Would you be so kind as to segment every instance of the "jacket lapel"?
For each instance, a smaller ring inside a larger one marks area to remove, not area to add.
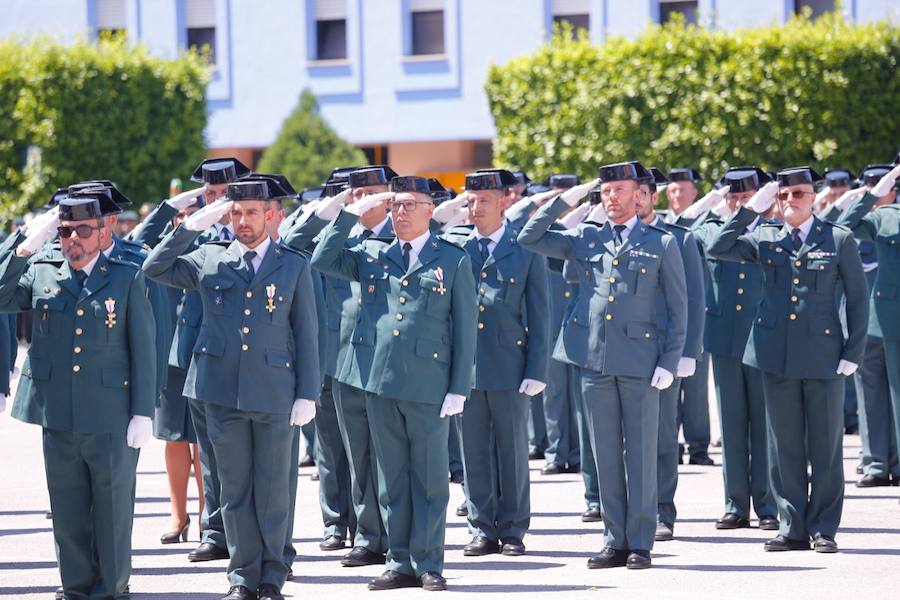
[[[236,240],[231,242],[224,255],[223,263],[235,272],[242,281],[249,282],[249,273],[245,268],[241,251]]]
[[[280,243],[273,240],[270,245],[262,261],[251,282],[251,285],[268,277],[282,266],[282,259],[284,250],[281,248]]]
[[[76,277],[70,267],[68,261],[64,261],[57,271],[56,279],[62,289],[64,289],[70,293],[76,300],[80,295],[81,291]]]
[[[783,248],[790,255],[794,255],[795,253],[792,240],[790,236],[790,227],[786,222],[775,238],[775,243]]]
[[[401,243],[399,239],[395,239],[393,243],[385,250],[380,253],[396,265],[400,270],[405,272],[406,270],[403,263],[402,254]]]
[[[438,258],[438,243],[434,235],[430,235],[418,256],[416,262],[412,265],[407,274],[411,274],[432,262]]]
[[[821,220],[816,217],[810,229],[809,234],[798,252],[798,256],[802,256],[819,246],[825,239],[824,229]]]
[[[513,252],[513,246],[516,242],[511,230],[511,228],[507,227],[502,237],[496,245],[493,251],[487,259],[484,266],[486,267],[495,263],[501,260]]]
[[[78,301],[81,302],[87,298],[97,293],[108,284],[108,260],[102,252],[99,257],[78,296]]]

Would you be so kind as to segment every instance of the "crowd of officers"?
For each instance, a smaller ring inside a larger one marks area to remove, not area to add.
[[[868,166],[857,179],[848,170],[799,167],[771,173],[756,167],[731,168],[699,201],[699,174],[689,167],[662,172],[636,161],[603,166],[589,183],[564,174],[535,185],[523,173],[491,168],[470,173],[459,196],[432,179],[398,175],[386,166],[336,168],[323,187],[297,194],[284,176],[253,173],[234,158],[204,160],[192,177],[201,186],[164,201],[123,239],[112,232],[129,201],[110,181],[88,181],[60,189],[43,212],[0,246],[0,311],[31,313],[32,339],[12,408],[13,418],[40,425],[61,584],[56,596],[72,600],[128,597],[138,450],[152,438],[198,444],[202,484],[201,545],[189,552],[190,561],[227,559],[228,600],[279,600],[296,554],[292,544],[301,428],[315,420],[315,451],[324,532],[321,551],[351,550],[340,558],[342,566],[386,565],[367,588],[444,590],[444,540],[450,481],[462,482],[471,540],[463,555],[523,555],[530,518],[528,458],[545,457],[544,475],[581,471],[585,483],[586,522],[603,520],[605,541],[588,568],[648,568],[653,544],[675,536],[679,425],[683,425],[690,463],[710,465],[706,389],[710,356],[721,420],[725,515],[714,524],[719,529],[751,528],[751,506],[759,528],[776,532],[764,550],[836,552],[844,489],[842,461],[845,378],[855,376],[863,447],[860,486],[898,484],[897,440],[900,432],[900,205],[895,204],[900,163]],[[160,541],[186,540],[188,522]],[[664,186],[671,209],[653,210]],[[301,205],[286,217],[283,202],[294,199]]]

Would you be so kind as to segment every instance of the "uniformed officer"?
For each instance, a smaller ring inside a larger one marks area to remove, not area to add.
[[[656,465],[660,390],[672,385],[684,345],[687,314],[684,268],[676,240],[668,233],[640,222],[636,213],[640,175],[632,162],[600,167],[601,194],[608,221],[602,228],[588,222],[573,230],[558,232],[549,230],[556,217],[583,198],[597,181],[573,188],[537,212],[520,233],[519,240],[527,249],[556,258],[570,260],[578,267],[579,299],[564,327],[561,344],[569,360],[579,366],[587,420],[597,464],[603,520],[606,526],[605,549],[588,563],[589,568],[624,566],[635,569],[650,567],[657,512]],[[658,330],[658,295],[662,293],[669,331]]]
[[[203,184],[204,203],[208,205],[224,197],[229,183],[250,174],[250,169],[235,157],[218,157],[204,160],[197,167],[191,177],[191,181]],[[225,213],[220,220],[212,224],[210,234],[213,240],[222,241],[232,241],[235,237],[234,227],[232,226],[229,213]]]
[[[828,168],[823,172],[824,186],[817,196],[815,208],[817,216],[821,219],[827,221],[836,221],[840,214],[842,209],[834,203],[849,190],[856,178],[851,170],[843,168]]]
[[[763,269],[756,263],[722,261],[708,256],[710,284],[706,294],[706,325],[704,339],[705,348],[711,354],[722,436],[722,464],[725,500],[725,515],[716,521],[716,529],[733,529],[750,527],[751,500],[762,530],[778,530],[777,510],[769,482],[767,448],[766,415],[762,376],[760,369],[742,362],[746,345],[758,306],[763,296]],[[725,186],[717,192],[719,202],[705,222],[694,229],[694,234],[706,249],[712,244],[724,222],[719,213],[729,216],[748,201],[762,185],[770,181],[765,171],[756,167],[738,167],[727,171],[722,181]],[[760,219],[748,225],[746,233],[750,233],[764,222]]]
[[[272,221],[276,208],[273,200],[288,195],[275,178],[256,174],[227,185],[227,200],[208,205],[190,217],[155,248],[143,267],[148,276],[173,287],[201,290],[204,315],[185,387],[185,394],[206,403],[208,434],[215,450],[221,488],[222,514],[230,558],[228,600],[253,598],[277,600],[289,569],[283,560],[289,515],[289,460],[293,435],[290,427],[303,425],[315,416],[315,397],[320,391],[315,304],[308,262],[292,249],[272,241],[265,224]],[[197,238],[229,210],[237,239],[229,244],[205,244],[187,254]]]
[[[138,449],[150,440],[156,382],[154,318],[141,271],[134,263],[106,256],[101,250],[101,230],[105,228],[98,194],[89,191],[69,194],[56,208],[30,224],[28,236],[19,231],[0,263],[0,307],[5,312],[34,311],[33,338],[12,413],[18,420],[43,426],[43,449],[53,520],[54,537],[65,598],[126,598],[131,568],[131,537]],[[35,255],[59,231],[62,254],[55,252]]]
[[[444,590],[447,584],[442,576],[446,511],[449,494],[447,445],[449,421],[443,417],[460,413],[472,383],[478,315],[470,260],[462,249],[433,235],[428,229],[433,206],[427,179],[416,177],[397,177],[391,181],[391,214],[397,239],[390,243],[370,239],[351,249],[345,244],[361,214],[387,199],[380,195],[368,196],[342,210],[314,251],[313,264],[320,271],[360,283],[360,312],[351,335],[351,346],[337,379],[366,391],[366,410],[377,460],[380,502],[386,509],[386,532],[388,539],[387,570],[368,585],[373,590],[420,586],[427,590]]]
[[[776,182],[769,182],[726,222],[708,249],[709,255],[720,260],[757,263],[762,265],[764,288],[743,361],[762,370],[768,423],[771,485],[780,516],[779,535],[764,544],[767,551],[808,550],[810,537],[817,552],[837,552],[834,539],[841,517],[844,488],[842,457],[843,377],[854,373],[863,356],[868,315],[867,288],[856,242],[850,230],[821,221],[811,212],[815,196],[813,185],[821,177],[807,166],[779,171]],[[773,204],[777,195],[785,221],[784,225],[764,224],[747,234],[746,229]],[[846,292],[847,336],[843,335],[835,297],[838,283],[842,283]]]
[[[464,556],[479,556],[500,552],[510,557],[525,553],[523,539],[530,521],[530,507],[527,428],[531,397],[543,391],[546,384],[549,349],[549,304],[546,269],[543,258],[526,250],[516,241],[517,231],[505,225],[504,212],[511,200],[509,189],[518,182],[509,171],[469,173],[465,182],[469,217],[475,228],[462,244],[469,257],[478,286],[477,297],[479,314],[473,390],[461,418],[462,445],[466,492],[469,504],[468,517],[473,539],[464,549]]]

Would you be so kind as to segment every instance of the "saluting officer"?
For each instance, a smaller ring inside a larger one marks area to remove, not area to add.
[[[624,566],[634,569],[650,567],[657,512],[656,456],[659,419],[659,391],[672,384],[684,346],[687,313],[684,268],[676,240],[668,233],[640,222],[636,213],[641,177],[633,163],[622,163],[600,167],[601,192],[608,222],[602,227],[587,222],[570,231],[549,231],[556,218],[586,195],[597,181],[573,188],[537,212],[523,229],[518,239],[526,248],[548,256],[571,261],[578,268],[579,299],[564,327],[560,343],[569,360],[579,366],[587,420],[597,464],[602,513],[606,529],[605,549],[587,562],[590,569]],[[666,313],[667,332],[658,329],[659,293]]]
[[[842,455],[843,377],[854,373],[863,356],[868,315],[867,288],[856,242],[850,230],[821,221],[812,212],[815,195],[813,185],[821,177],[807,166],[779,171],[776,182],[769,182],[726,222],[709,247],[709,255],[716,259],[757,263],[762,266],[764,290],[744,356],[744,362],[762,370],[767,415],[771,483],[780,518],[779,535],[764,544],[767,551],[807,550],[812,537],[816,552],[836,552],[835,534],[840,521],[844,491]],[[785,225],[763,224],[748,233],[747,228],[774,203],[777,194]],[[847,336],[843,335],[835,297],[837,286],[842,283],[846,292]]]
[[[200,290],[203,302],[203,318],[185,387],[185,394],[206,403],[208,433],[215,450],[221,487],[222,513],[230,559],[228,600],[263,599],[277,600],[289,569],[283,561],[289,516],[289,461],[293,436],[291,427],[305,424],[315,416],[315,397],[320,390],[315,304],[308,262],[300,254],[272,240],[265,225],[273,220],[277,208],[274,199],[289,195],[275,178],[255,174],[227,185],[227,199],[204,207],[166,237],[145,262],[144,269],[148,276],[173,287]],[[230,243],[207,243],[188,253],[197,238],[229,210],[237,239]]]
[[[367,196],[344,209],[324,234],[313,255],[313,265],[322,272],[360,283],[360,311],[351,336],[351,347],[338,378],[366,391],[366,410],[377,460],[380,503],[386,508],[387,570],[368,584],[372,590],[420,586],[429,591],[447,588],[442,574],[449,481],[447,477],[449,421],[443,417],[460,413],[472,383],[478,315],[471,263],[464,250],[430,233],[429,225],[433,204],[427,179],[419,177],[395,177],[391,183],[391,213],[397,239],[391,242],[370,239],[351,249],[345,244],[361,214],[387,199],[384,195]]]
[[[19,420],[43,426],[43,449],[53,520],[54,537],[65,598],[117,598],[127,594],[131,565],[131,538],[138,449],[149,441],[152,431],[151,417],[155,401],[156,378],[154,318],[139,265],[107,256],[101,251],[101,231],[104,226],[97,189],[70,193],[57,207],[30,224],[28,236],[18,232],[0,263],[0,307],[5,312],[34,311],[32,343],[11,415]],[[58,230],[62,251],[33,256]]]

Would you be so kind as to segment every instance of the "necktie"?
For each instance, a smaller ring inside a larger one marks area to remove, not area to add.
[[[366,240],[372,236],[374,232],[373,231],[369,229],[365,229],[362,233],[362,240]]]
[[[403,250],[402,255],[404,267],[408,271],[410,264],[410,254],[412,247],[410,242],[404,243],[402,248]]]
[[[478,241],[480,247],[482,262],[483,263],[486,261],[490,254],[489,249],[489,245],[491,241],[489,238],[480,238]]]
[[[614,240],[617,247],[622,245],[623,241],[622,237],[622,233],[626,228],[626,226],[620,224],[613,227],[615,231],[614,236]]]
[[[802,245],[802,241],[800,237],[800,228],[794,228],[791,233],[792,241],[794,250],[796,251],[800,249]]]
[[[223,241],[230,241],[232,238],[230,231],[227,227],[223,227],[221,231],[220,232],[220,240]]]
[[[252,261],[256,258],[257,254],[255,251],[250,250],[244,253],[244,258],[251,280],[255,274],[255,269]]]
[[[88,275],[85,271],[81,270],[76,270],[75,274],[80,288],[83,288]]]

